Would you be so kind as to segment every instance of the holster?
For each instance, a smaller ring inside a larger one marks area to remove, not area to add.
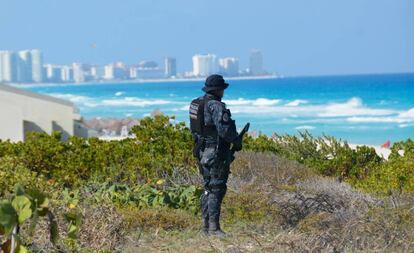
[[[200,153],[204,148],[205,142],[203,138],[197,137],[195,140],[195,141],[192,152],[194,157],[195,157],[199,160],[201,159],[201,155]]]
[[[216,162],[218,157],[217,146],[207,146],[201,151],[201,155],[200,164],[205,167],[212,167]]]

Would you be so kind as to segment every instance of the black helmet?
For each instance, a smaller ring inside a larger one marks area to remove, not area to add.
[[[222,90],[226,89],[229,85],[230,84],[226,83],[223,77],[223,76],[215,74],[208,76],[205,83],[205,85],[202,89],[203,91],[208,92],[216,90]]]

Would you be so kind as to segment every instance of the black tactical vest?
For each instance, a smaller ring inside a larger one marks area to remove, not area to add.
[[[209,100],[207,96],[202,96],[204,97],[199,97],[193,100],[192,101],[189,108],[190,122],[190,128],[192,133],[198,135],[202,137],[213,137],[217,136],[217,131],[215,126],[207,126],[205,125],[204,114],[205,111]]]

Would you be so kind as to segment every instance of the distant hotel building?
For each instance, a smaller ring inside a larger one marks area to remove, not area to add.
[[[166,77],[166,70],[163,69],[159,67],[157,63],[153,61],[141,61],[139,64],[130,68],[130,78],[133,79],[161,79]]]
[[[251,75],[262,75],[264,74],[263,63],[263,57],[261,51],[256,49],[254,49],[251,51],[250,58],[250,62],[249,71]]]
[[[11,82],[15,81],[15,76],[13,72],[13,68],[15,67],[15,58],[13,53],[9,51],[0,51],[0,81],[7,82]]]
[[[220,73],[224,75],[225,76],[237,76],[239,73],[239,61],[237,58],[231,57],[228,57],[224,58],[220,58],[219,61],[219,65]]]
[[[176,64],[176,58],[166,57],[164,62],[165,64],[165,76],[168,77],[176,76],[177,75]]]
[[[90,75],[93,80],[100,80],[104,78],[105,74],[105,67],[94,65],[95,66],[91,66],[90,71]]]
[[[193,65],[193,75],[196,76],[202,77],[210,75],[215,73],[218,71],[217,62],[217,56],[213,54],[202,55],[198,54],[192,57]]]
[[[32,64],[32,56],[29,50],[25,50],[23,51],[19,51],[17,54],[17,80],[15,80],[15,81],[23,83],[28,83],[33,81]]]
[[[107,80],[119,80],[126,79],[127,75],[127,71],[126,64],[122,62],[114,62],[116,63],[106,65],[104,68],[104,79]]]
[[[46,81],[51,82],[62,82],[62,67],[57,65],[50,64],[46,64],[45,66],[44,64],[44,69],[45,77]]]
[[[35,49],[33,50],[26,50],[17,52],[17,53],[9,51],[0,51],[0,81],[5,82],[18,82],[22,83],[33,82],[43,82],[43,58],[42,54],[40,50]]]
[[[73,69],[72,67],[67,65],[65,65],[61,66],[62,71],[61,74],[62,74],[61,77],[62,82],[72,82],[73,80]]]
[[[73,63],[72,65],[73,75],[73,79],[76,83],[80,83],[85,81],[85,76],[83,68],[83,65],[80,63]]]
[[[38,82],[38,83],[43,81],[43,57],[42,53],[38,50],[35,49],[30,51],[31,57],[32,78],[33,83],[34,82]]]

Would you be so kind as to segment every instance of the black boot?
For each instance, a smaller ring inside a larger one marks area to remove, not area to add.
[[[221,237],[226,236],[226,233],[225,233],[221,230],[219,221],[209,221],[209,229],[208,231],[209,235]]]
[[[209,235],[209,222],[208,218],[203,218],[202,231],[204,235]]]
[[[209,222],[208,205],[208,198],[209,192],[206,190],[201,196],[201,206],[203,223],[201,228],[204,235],[208,235],[209,226]]]

